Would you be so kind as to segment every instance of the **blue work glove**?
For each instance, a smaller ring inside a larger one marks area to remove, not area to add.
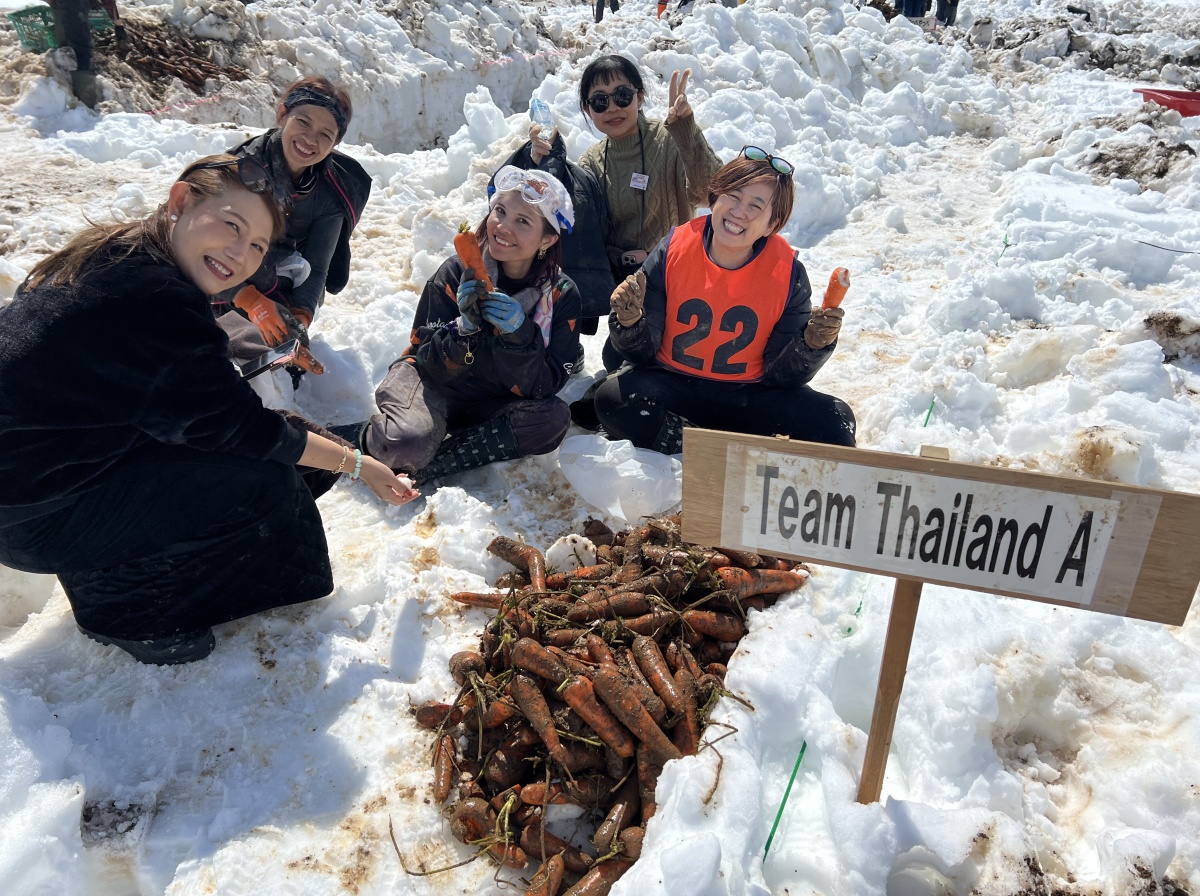
[[[480,302],[483,319],[494,325],[500,333],[510,334],[520,327],[525,319],[525,314],[517,300],[502,292],[494,291],[486,295]]]
[[[472,335],[479,332],[482,326],[482,317],[479,301],[487,295],[483,282],[472,278],[474,273],[471,268],[464,272],[465,279],[460,284],[456,293],[456,298],[460,313],[457,323],[458,332],[464,335]]]

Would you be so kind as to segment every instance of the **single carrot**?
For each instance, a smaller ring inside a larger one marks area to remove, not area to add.
[[[560,855],[555,855],[545,861],[531,880],[530,885],[526,892],[525,896],[557,896],[562,886],[565,869],[565,862]]]
[[[632,826],[622,831],[619,836],[621,847],[621,854],[633,860],[640,858],[644,836],[644,828],[640,826]]]
[[[730,558],[732,565],[748,568],[754,568],[763,565],[763,559],[757,552],[725,548],[719,550]]]
[[[645,744],[641,744],[638,749],[636,759],[637,777],[641,802],[641,822],[643,827],[656,812],[657,806],[655,798],[656,787],[663,768],[664,763],[661,757],[655,755]]]
[[[527,574],[518,570],[513,570],[504,573],[498,577],[495,583],[495,587],[499,589],[504,589],[519,590],[531,584]]]
[[[513,647],[511,658],[516,667],[559,685],[567,679],[568,669],[561,661],[533,638],[521,638]]]
[[[604,579],[612,575],[613,567],[611,563],[601,563],[590,566],[578,568],[564,572],[548,574],[546,580],[546,586],[548,590],[555,591],[565,590],[571,583]]]
[[[508,594],[500,593],[454,592],[449,595],[450,599],[473,607],[498,610],[506,599]]]
[[[608,808],[614,800],[617,789],[617,781],[606,774],[592,774],[568,779],[564,781],[564,788],[575,804],[586,808]]]
[[[623,592],[601,596],[592,600],[577,602],[568,612],[567,617],[570,622],[581,623],[616,616],[637,616],[647,613],[651,608],[650,600],[641,592]]]
[[[523,674],[516,674],[510,683],[509,691],[520,710],[544,744],[551,757],[561,765],[566,765],[569,759],[563,747],[545,698],[537,684],[533,679]]]
[[[450,657],[449,664],[449,670],[457,684],[462,685],[468,681],[471,674],[482,676],[486,671],[486,662],[481,654],[475,651],[466,650],[457,652]]]
[[[835,308],[839,306],[844,298],[850,284],[850,271],[844,267],[837,267],[832,271],[822,302],[822,308]]]
[[[721,588],[728,590],[738,599],[754,595],[783,593],[802,587],[808,579],[808,574],[800,571],[765,569],[743,569],[736,567],[727,567],[717,570],[716,575],[721,584]]]
[[[573,675],[559,693],[567,703],[592,729],[601,740],[617,755],[627,759],[635,754],[635,743],[630,733],[613,713],[597,699],[592,682],[584,676]]]
[[[746,633],[745,625],[736,616],[704,610],[685,610],[682,615],[684,624],[700,634],[725,642],[735,642],[741,639]]]
[[[487,271],[478,240],[473,232],[465,231],[455,235],[453,242],[456,253],[466,269],[470,269],[473,273],[475,279],[482,281],[487,292],[492,292],[494,288]]]
[[[436,802],[440,804],[448,799],[452,784],[455,752],[455,738],[450,735],[444,735],[438,739],[434,761],[434,797]]]
[[[593,633],[587,635],[586,644],[593,662],[598,663],[615,663],[615,659],[613,654],[607,643],[598,635]]]
[[[639,634],[653,637],[658,635],[662,630],[670,626],[679,618],[674,611],[660,608],[638,617],[624,618],[607,622],[602,625],[601,632],[614,639],[622,636],[623,632],[630,631]]]
[[[546,576],[544,556],[536,547],[518,542],[505,536],[498,536],[486,547],[489,552],[518,568],[528,573],[533,591],[543,592],[546,590]]]
[[[587,630],[580,628],[569,628],[565,629],[556,629],[546,633],[544,639],[547,646],[553,646],[563,648],[572,646],[581,638],[587,634]]]
[[[612,848],[613,842],[623,829],[630,825],[640,806],[637,782],[633,777],[628,777],[618,792],[616,800],[603,821],[596,828],[592,841],[601,854],[607,854]]]
[[[453,807],[450,818],[450,829],[455,838],[466,844],[475,843],[491,835],[496,816],[487,802],[479,797],[459,800]]]
[[[672,730],[671,741],[684,756],[695,755],[699,750],[701,719],[700,721],[695,680],[686,668],[681,668],[675,673],[674,683],[683,703],[683,714]]]
[[[543,781],[529,783],[522,787],[520,793],[521,800],[526,804],[543,806],[549,804],[560,804],[567,801],[562,797],[562,786],[556,782],[548,784]]]
[[[551,855],[561,855],[565,862],[567,870],[577,874],[584,874],[592,867],[593,860],[565,840],[545,830],[544,824],[538,822],[525,827],[520,836],[520,845],[528,855],[544,859]]]
[[[429,701],[416,707],[414,711],[415,721],[424,728],[434,730],[444,727],[453,727],[461,722],[463,718],[463,711],[460,707],[434,701]]]
[[[511,799],[514,805],[519,801],[522,788],[521,784],[516,784],[508,788],[499,792],[488,801],[490,807],[498,813],[502,811],[504,807]]]
[[[524,869],[528,863],[528,857],[524,850],[514,843],[498,842],[488,847],[488,854],[496,862],[504,866],[519,869]]]
[[[658,645],[652,638],[639,634],[633,641],[632,651],[638,667],[650,685],[672,714],[681,714],[685,708],[683,700],[675,684],[670,671]]]
[[[658,696],[641,671],[632,652],[629,648],[621,648],[614,651],[617,667],[628,684],[635,689],[643,705],[657,724],[661,725],[667,714],[667,708],[663,700]]]
[[[624,681],[616,666],[601,665],[593,674],[592,682],[596,695],[637,739],[663,761],[680,758],[681,754],[670,741],[646,709],[636,691]]]
[[[562,896],[607,896],[619,878],[634,864],[634,860],[621,856],[615,856],[597,864],[574,885],[562,894]]]
[[[521,781],[527,769],[526,758],[532,754],[534,748],[530,745],[506,743],[491,753],[484,768],[483,776],[492,787],[498,790],[504,790]]]

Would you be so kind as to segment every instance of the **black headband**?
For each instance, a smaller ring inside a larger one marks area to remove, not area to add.
[[[297,105],[316,105],[327,109],[332,115],[338,128],[338,136],[339,140],[344,136],[348,123],[347,115],[337,101],[309,87],[303,86],[294,89],[284,98],[283,103],[284,108],[289,111]]]

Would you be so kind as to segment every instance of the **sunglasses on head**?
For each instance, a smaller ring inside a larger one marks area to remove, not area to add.
[[[794,166],[782,158],[772,155],[760,147],[749,145],[745,145],[739,154],[752,161],[768,161],[777,173],[790,177],[794,172]]]
[[[189,173],[200,170],[225,168],[236,164],[239,181],[250,192],[268,196],[278,203],[286,214],[290,209],[290,198],[276,190],[274,182],[266,168],[257,160],[247,155],[234,159],[201,163],[189,167],[180,178],[182,180]]]
[[[610,93],[606,93],[598,91],[592,94],[586,101],[591,110],[598,114],[607,111],[610,99],[615,102],[618,108],[627,108],[633,101],[638,92],[632,88],[622,84]]]

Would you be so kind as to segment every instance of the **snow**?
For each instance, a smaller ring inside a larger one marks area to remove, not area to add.
[[[120,4],[129,22],[167,19],[211,36],[237,35],[221,52],[251,72],[249,81],[213,81],[203,102],[180,83],[145,85],[127,70],[102,78],[109,101],[97,115],[73,103],[60,59],[19,53],[11,30],[0,31],[0,141],[7,159],[0,212],[0,297],[10,297],[27,270],[88,220],[148,214],[187,161],[231,145],[270,123],[275,92],[299,70],[335,74],[349,85],[357,110],[344,149],[363,163],[376,185],[354,239],[351,285],[327,303],[314,327],[314,349],[330,371],[293,391],[282,373],[257,381],[266,400],[333,424],[369,414],[373,388],[405,342],[421,285],[447,255],[456,226],[484,215],[486,178],[524,138],[530,96],[548,101],[574,159],[595,140],[575,102],[579,73],[597,52],[623,51],[638,60],[652,85],[650,115],[662,117],[671,70],[690,66],[694,113],[722,159],[755,142],[796,164],[797,209],[785,230],[818,285],[837,264],[853,271],[840,348],[813,385],[846,398],[858,415],[860,446],[905,454],[940,444],[958,461],[1200,493],[1200,163],[1200,120],[1142,104],[1134,86],[1200,89],[1194,0],[1075,0],[995,0],[961,0],[957,27],[933,32],[839,0],[754,0],[734,8],[703,0],[658,21],[648,0],[633,0],[595,26],[587,3],[420,2],[166,0]],[[452,694],[447,657],[475,644],[486,614],[449,604],[447,591],[484,589],[505,567],[484,548],[499,533],[548,547],[595,515],[619,527],[623,493],[641,488],[674,498],[668,472],[641,472],[618,456],[617,494],[605,507],[587,504],[552,454],[475,471],[413,505],[390,509],[347,481],[321,500],[338,589],[326,599],[220,626],[213,656],[182,668],[148,668],[80,636],[56,581],[0,568],[0,871],[5,894],[498,893],[519,875],[477,863],[426,877],[404,873],[388,832],[411,868],[449,866],[468,857],[430,799],[429,734],[411,721],[410,705]],[[925,587],[880,804],[855,802],[894,583],[888,578],[818,566],[809,585],[752,618],[727,683],[753,710],[726,698],[713,715],[709,749],[665,768],[642,857],[613,893],[723,894],[1151,893],[1200,891],[1200,610],[1178,628],[936,586]],[[762,854],[802,742],[806,752],[765,861]],[[585,340],[589,372],[599,368],[603,329]]]

